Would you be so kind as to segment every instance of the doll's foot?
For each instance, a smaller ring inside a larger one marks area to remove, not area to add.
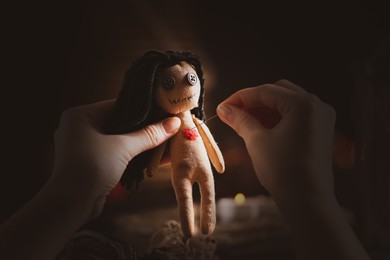
[[[162,225],[160,229],[159,229],[153,234],[151,239],[150,246],[152,248],[169,248],[181,245],[183,245],[185,239],[183,235],[181,230],[180,225],[177,221],[173,220],[169,220]]]
[[[215,253],[217,245],[217,241],[209,235],[199,235],[188,240],[186,244],[191,253],[191,254],[194,258],[195,259],[218,259],[215,255]]]
[[[183,234],[180,225],[177,221],[171,220],[165,223],[162,227],[153,234],[149,249],[149,255],[162,257],[164,259],[208,260],[215,260],[219,258],[215,254],[217,243],[217,241],[209,235],[199,235],[188,239]]]

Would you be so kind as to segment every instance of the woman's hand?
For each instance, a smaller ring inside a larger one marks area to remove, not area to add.
[[[280,193],[301,193],[314,195],[318,192],[333,193],[332,158],[332,152],[335,118],[335,112],[332,107],[324,103],[317,97],[307,92],[300,87],[286,80],[282,80],[273,84],[268,84],[252,88],[243,89],[237,92],[220,104],[217,111],[222,120],[234,129],[244,140],[251,158],[257,175],[262,184],[268,189],[270,193],[276,196]]]
[[[150,125],[138,131],[122,135],[105,135],[102,130],[107,117],[114,105],[114,101],[104,101],[99,103],[71,108],[63,113],[58,130],[55,135],[55,159],[53,173],[50,179],[37,195],[14,215],[0,226],[0,259],[54,259],[72,235],[88,220],[99,215],[103,207],[106,195],[117,185],[124,170],[130,160],[139,153],[157,146],[173,135],[178,129],[180,125],[180,120],[176,118],[169,118],[162,122]]]
[[[349,224],[335,197],[333,190],[332,152],[335,119],[335,113],[334,109],[300,87],[286,80],[282,80],[275,83],[241,90],[231,96],[219,105],[217,112],[221,119],[230,126],[244,139],[256,173],[260,181],[268,190],[282,212],[292,232],[295,251],[298,259],[358,259],[367,260],[368,257]]]
[[[107,135],[103,133],[104,124],[114,105],[114,101],[112,100],[72,108],[64,112],[61,118],[60,124],[55,136],[55,155],[54,173],[61,182],[64,189],[90,189],[90,195],[94,197],[96,202],[90,217],[96,217],[100,212],[104,204],[106,195],[116,186],[129,161],[141,152],[151,149],[159,145],[176,133],[180,126],[180,120],[174,117],[166,119],[165,121],[150,125],[138,131],[121,135]]]

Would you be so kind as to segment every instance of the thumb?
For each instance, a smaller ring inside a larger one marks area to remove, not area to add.
[[[141,153],[156,147],[174,135],[179,129],[181,122],[179,118],[175,117],[170,117],[163,121],[149,125],[135,132],[128,134],[130,138],[128,139],[130,151],[129,152],[132,158]]]
[[[256,132],[264,130],[264,128],[258,120],[258,119],[249,113],[237,107],[230,105],[224,104],[220,104],[217,108],[217,113],[220,118],[223,121],[236,131],[238,135],[245,139],[249,140],[252,135],[256,134]]]

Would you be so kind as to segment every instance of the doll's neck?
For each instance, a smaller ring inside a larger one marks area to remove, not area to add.
[[[181,119],[184,118],[182,119],[189,117],[191,117],[191,112],[190,110],[186,110],[188,111],[181,112],[175,115]]]
[[[181,120],[181,123],[182,127],[192,127],[194,124],[192,118],[191,111],[189,110],[188,111],[182,112],[181,112],[175,115]]]

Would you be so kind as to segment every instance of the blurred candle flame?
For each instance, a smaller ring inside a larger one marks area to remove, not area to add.
[[[243,193],[237,193],[234,198],[235,203],[238,205],[243,205],[245,202],[245,197]]]

